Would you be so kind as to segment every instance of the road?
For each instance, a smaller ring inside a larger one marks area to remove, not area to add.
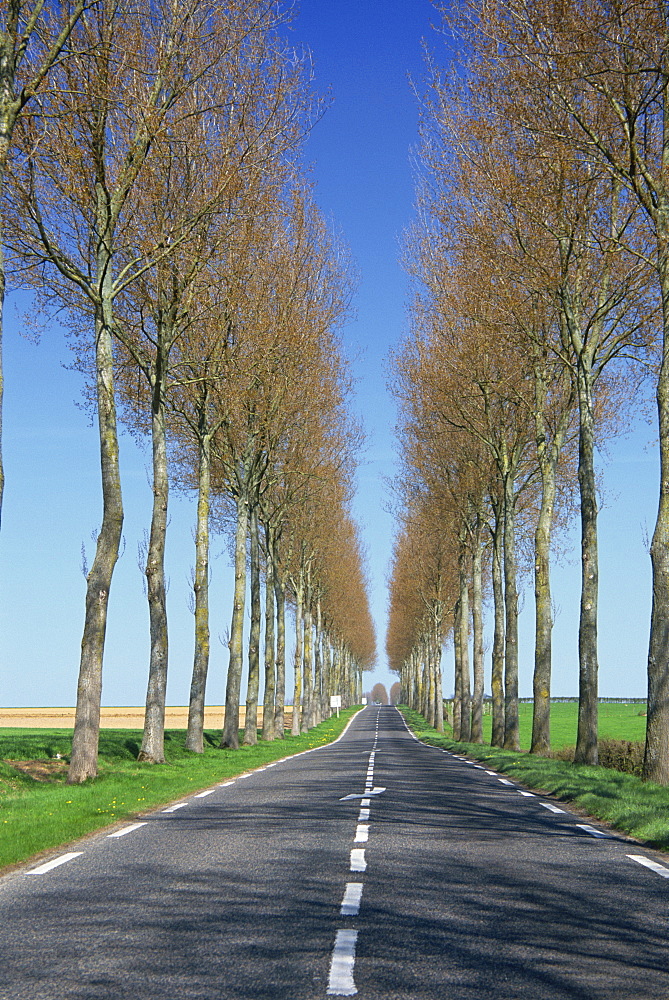
[[[668,942],[669,862],[596,826],[476,765],[415,741],[395,708],[370,706],[356,716],[338,743],[282,761],[142,817],[140,821],[86,839],[42,865],[23,868],[0,879],[0,1000],[304,1000],[357,995],[363,1000],[644,1000],[669,996]]]

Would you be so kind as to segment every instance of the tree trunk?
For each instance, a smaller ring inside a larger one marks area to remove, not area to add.
[[[552,611],[550,577],[550,549],[554,512],[558,463],[571,417],[573,398],[571,394],[565,401],[551,442],[549,442],[545,422],[547,379],[543,366],[535,372],[536,432],[537,448],[542,484],[541,505],[535,533],[535,659],[533,683],[533,722],[531,752],[546,755],[550,750],[550,701],[552,658]]]
[[[505,717],[504,670],[505,622],[503,575],[503,526],[496,510],[495,525],[491,527],[492,543],[492,573],[494,616],[494,629],[492,655],[491,693],[492,697],[492,727],[491,746],[502,747],[504,743]]]
[[[250,534],[250,599],[251,615],[248,650],[248,671],[245,728],[243,741],[245,745],[255,745],[257,741],[257,717],[259,682],[261,610],[261,600],[259,531],[257,509],[254,504],[250,512],[249,524]]]
[[[313,652],[312,641],[313,635],[311,602],[312,598],[310,585],[306,590],[303,616],[304,626],[303,661],[303,706],[300,733],[305,734],[312,726],[312,697],[313,691],[312,682]]]
[[[262,740],[273,740],[275,736],[275,699],[276,677],[275,650],[275,599],[273,544],[272,528],[266,527],[266,551],[267,549],[265,588],[265,635],[264,658],[264,688]]]
[[[118,556],[123,523],[123,510],[119,463],[118,437],[114,391],[114,374],[111,323],[111,299],[108,293],[104,318],[96,316],[96,378],[102,485],[103,517],[97,540],[95,557],[87,581],[84,630],[82,638],[76,709],[68,783],[79,783],[97,775],[97,763],[102,682],[102,669],[109,596],[113,572]]]
[[[598,764],[598,675],[597,642],[598,581],[597,522],[597,504],[594,465],[594,419],[592,405],[592,389],[590,372],[585,370],[580,357],[577,372],[579,404],[579,480],[581,515],[582,582],[579,629],[579,703],[577,740],[574,758],[575,763]]]
[[[472,611],[473,633],[473,676],[474,684],[473,691],[471,733],[471,741],[475,743],[483,743],[482,717],[483,713],[484,681],[483,619],[482,610],[482,548],[480,519],[477,519],[472,562]]]
[[[332,661],[332,648],[329,634],[326,630],[323,637],[323,688],[322,711],[323,717],[328,719],[332,714],[332,710],[330,707],[330,697],[332,693],[332,675],[331,671]]]
[[[313,707],[312,716],[312,725],[318,725],[322,719],[322,701],[323,697],[322,684],[322,652],[321,648],[322,636],[321,601],[319,595],[316,602],[316,620],[315,635],[314,658],[314,685],[312,703]]]
[[[434,633],[431,638],[431,642],[434,674],[435,678],[435,699],[434,706],[435,720],[434,727],[439,732],[444,732],[443,705],[443,697],[441,663],[441,651],[440,630],[439,625],[435,625]]]
[[[285,739],[285,723],[284,719],[285,703],[285,592],[278,565],[275,565],[274,570],[276,613],[276,681],[274,726],[275,738]]]
[[[516,557],[515,548],[515,486],[514,477],[511,471],[507,471],[504,482],[504,596],[506,616],[505,621],[505,724],[504,749],[520,750],[519,735],[518,694],[518,605]]]
[[[425,706],[423,714],[429,725],[434,729],[435,723],[434,711],[435,693],[435,686],[431,651],[427,639],[423,639],[421,643],[424,667],[425,685]]]
[[[467,549],[463,538],[461,538],[458,563],[459,567],[459,591],[460,613],[459,620],[461,636],[460,642],[461,646],[461,706],[460,741],[469,742],[471,738],[471,697],[469,655],[469,580],[467,568]]]
[[[454,647],[454,687],[453,710],[453,737],[455,741],[459,741],[461,737],[461,722],[462,718],[461,707],[462,663],[462,650],[461,603],[459,598],[455,605],[454,614],[453,643]]]
[[[226,688],[225,718],[221,742],[221,746],[239,749],[239,708],[241,681],[243,662],[243,633],[246,585],[246,554],[249,510],[246,498],[241,490],[237,500],[237,518],[235,542],[235,581],[229,646],[230,652]]]
[[[164,382],[165,360],[159,348],[156,374],[153,387],[152,426],[153,485],[153,509],[146,566],[147,591],[150,625],[150,658],[143,740],[138,760],[151,763],[164,763],[164,729],[168,658],[168,636],[164,563],[169,486],[168,477],[164,398]]]
[[[300,735],[300,709],[302,690],[303,630],[303,596],[304,590],[301,575],[295,590],[296,605],[295,612],[295,624],[296,628],[295,635],[294,668],[294,682],[293,709],[291,735]]]
[[[195,612],[194,659],[190,693],[186,748],[197,753],[204,753],[203,729],[204,725],[205,696],[210,650],[209,607],[209,521],[210,499],[210,436],[201,428],[199,437],[197,523],[194,584]]]
[[[656,393],[659,431],[660,473],[660,492],[657,518],[650,549],[652,568],[653,591],[649,648],[647,671],[648,689],[646,742],[643,770],[643,778],[665,785],[669,784],[669,233],[662,230],[659,236],[658,268],[662,298],[663,324],[663,352]],[[663,227],[669,228],[669,218]],[[669,216],[666,206],[664,216]]]

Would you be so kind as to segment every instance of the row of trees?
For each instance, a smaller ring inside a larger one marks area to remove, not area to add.
[[[245,741],[255,742],[261,648],[264,652],[264,739],[284,735],[286,601],[295,606],[296,636],[293,732],[318,722],[334,689],[350,703],[361,697],[360,671],[374,660],[374,640],[359,542],[349,508],[359,431],[346,412],[349,379],[336,333],[350,306],[351,264],[314,205],[300,161],[302,140],[322,109],[310,92],[308,59],[287,48],[280,35],[286,12],[270,0],[163,0],[149,4],[101,0],[76,7],[17,5],[17,36],[23,32],[26,81],[35,80],[35,101],[25,101],[14,125],[3,200],[4,241],[17,283],[30,287],[44,310],[61,312],[71,330],[99,430],[104,513],[87,587],[70,782],[80,782],[96,773],[103,655],[108,598],[122,533],[123,501],[119,467],[118,418],[151,441],[153,508],[145,562],[151,641],[145,728],[140,759],[162,762],[168,643],[164,558],[170,483],[198,494],[194,580],[195,649],[187,745],[201,753],[209,641],[209,537],[212,524],[234,538],[234,590],[223,746],[238,746],[246,599],[251,594]],[[63,22],[61,47],[45,73],[44,40]],[[30,16],[43,27],[31,35]]]
[[[393,704],[394,705],[399,703],[401,691],[399,682],[394,682],[392,686],[389,694],[384,684],[378,681],[365,696],[367,699],[367,703],[379,703],[383,705]]]
[[[461,2],[447,25],[462,41],[468,59],[446,72],[429,58],[430,90],[422,105],[422,176],[418,197],[418,218],[407,242],[407,265],[416,282],[410,336],[395,359],[395,390],[402,404],[400,429],[404,467],[400,497],[404,523],[395,546],[388,650],[407,697],[436,718],[439,654],[444,635],[453,630],[455,654],[455,732],[462,738],[480,740],[483,687],[482,594],[489,579],[495,608],[492,660],[493,744],[518,748],[518,554],[534,567],[535,633],[533,752],[548,750],[552,630],[550,554],[552,534],[575,502],[580,510],[582,571],[579,634],[579,714],[576,761],[597,763],[597,498],[594,443],[617,429],[635,399],[640,378],[656,377],[662,471],[658,520],[651,548],[654,593],[648,666],[648,723],[644,775],[669,784],[669,665],[666,638],[669,603],[667,562],[669,429],[667,346],[669,330],[669,266],[666,121],[669,80],[669,23],[660,0],[581,0],[567,6],[547,0]],[[470,691],[470,604],[474,687]]]

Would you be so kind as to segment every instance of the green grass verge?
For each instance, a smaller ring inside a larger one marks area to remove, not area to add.
[[[429,726],[421,715],[403,706],[401,710],[408,724],[418,738],[426,743],[462,753],[473,759],[483,762],[498,772],[507,774],[527,788],[545,793],[576,808],[649,846],[669,852],[669,788],[646,782],[635,776],[607,768],[579,765],[520,752],[507,751],[480,744],[456,743],[449,734],[441,734]]]
[[[11,761],[48,761],[58,754],[69,756],[72,730],[0,729],[0,870],[121,820],[131,820],[144,812],[275,760],[332,742],[338,736],[357,709],[349,709],[315,727],[307,734],[234,750],[217,747],[220,732],[206,731],[206,750],[201,756],[185,750],[185,731],[172,730],[165,733],[166,765],[139,764],[136,759],[142,736],[141,730],[102,730],[100,736],[99,777],[80,785],[66,785],[64,770],[49,781],[37,781],[12,767]]]

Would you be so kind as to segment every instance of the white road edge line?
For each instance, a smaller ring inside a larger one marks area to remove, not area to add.
[[[529,791],[522,790],[518,790],[520,795],[526,797],[537,797],[534,795],[536,794]]]
[[[539,804],[544,808],[556,814],[560,813],[564,813],[565,811],[554,805],[550,803],[540,802]]]
[[[144,822],[140,822],[124,827],[117,831],[109,835],[107,835],[107,839],[117,838],[122,837],[148,824]]]
[[[630,855],[632,854],[626,856],[639,864],[644,866],[655,872],[657,874],[664,878],[669,878],[669,869],[659,863],[640,855]]]
[[[365,872],[367,867],[365,856],[365,849],[359,848],[355,848],[351,850],[350,857],[350,871],[355,872]]]
[[[331,962],[327,995],[344,996],[356,995],[357,991],[353,978],[353,974],[355,959],[355,948],[358,934],[357,930],[347,929],[337,930]]]
[[[589,825],[585,824],[577,824],[577,827],[592,836],[599,838],[609,838],[612,836],[608,832],[599,830]]]
[[[212,788],[201,792],[194,795],[194,798],[203,798],[209,795],[214,793],[217,789],[216,788]]]
[[[26,872],[25,875],[34,875],[43,874],[81,855],[84,852],[70,852],[63,855]]]
[[[513,782],[505,778],[498,778],[498,781],[503,784],[509,786],[514,786]]]
[[[169,807],[161,811],[163,813],[172,813],[188,805],[188,802],[180,802]]]
[[[360,906],[363,887],[363,883],[346,883],[344,896],[341,904],[340,913],[341,916],[353,916],[358,914]]]

